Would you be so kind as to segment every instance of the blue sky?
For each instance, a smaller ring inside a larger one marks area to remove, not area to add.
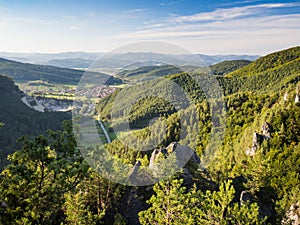
[[[66,1],[50,0],[46,1],[28,0],[24,1],[10,0],[0,0],[0,51],[19,52],[49,52],[80,51],[105,52],[129,43],[149,40],[154,41],[162,41],[178,45],[194,53],[215,54],[263,54],[293,46],[300,45],[300,1],[277,1],[245,0],[230,1],[224,0],[144,0],[106,0]]]

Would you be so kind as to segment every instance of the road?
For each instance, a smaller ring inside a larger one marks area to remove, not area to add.
[[[111,143],[111,140],[103,124],[100,119],[100,115],[98,115],[98,120],[97,120],[105,136],[107,140],[107,143]]]

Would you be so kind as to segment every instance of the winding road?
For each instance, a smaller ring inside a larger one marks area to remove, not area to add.
[[[100,115],[98,115],[98,120],[97,120],[105,136],[107,140],[107,143],[111,143],[111,140],[103,124],[100,119]]]

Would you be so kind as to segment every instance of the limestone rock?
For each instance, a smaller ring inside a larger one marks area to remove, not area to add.
[[[149,169],[151,169],[155,176],[160,173],[160,162],[159,158],[162,157],[165,159],[171,155],[175,155],[176,157],[176,167],[181,168],[183,168],[192,173],[200,167],[200,159],[196,153],[191,149],[187,146],[183,146],[176,142],[173,142],[170,144],[165,148],[157,149],[153,150],[152,154],[151,155],[149,165]]]
[[[267,122],[264,122],[263,126],[262,124],[262,132],[264,139],[270,140],[269,139],[271,138],[270,131],[270,126]]]
[[[286,101],[288,100],[288,94],[289,93],[285,92],[283,100]]]
[[[149,164],[149,168],[154,169],[155,167],[155,163],[156,163],[159,156],[161,154],[165,157],[168,153],[167,149],[163,148],[161,149],[157,149],[153,150],[152,154],[151,155]]]
[[[255,131],[253,135],[252,143],[251,147],[246,149],[246,155],[250,156],[254,156],[254,155],[262,141],[265,140],[270,140],[271,138],[271,125],[266,122],[264,122],[261,128],[262,130],[262,134],[260,134]]]
[[[259,145],[258,140],[258,136],[259,134],[255,131],[253,135],[252,145],[251,148],[247,148],[246,153],[247,154],[245,155],[254,156],[255,153],[258,148],[258,143]]]
[[[283,225],[300,225],[300,202],[299,202],[295,204],[292,204],[290,208],[286,213],[284,218],[281,223]]]
[[[154,165],[156,157],[159,152],[159,151],[160,150],[157,149],[153,150],[153,151],[150,158],[149,166],[150,168],[154,168]]]

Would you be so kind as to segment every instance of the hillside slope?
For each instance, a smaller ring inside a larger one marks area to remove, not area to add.
[[[85,71],[57,67],[53,66],[39,65],[18,62],[0,58],[0,74],[2,74],[12,78],[15,82],[25,82],[29,81],[42,80],[50,83],[61,84],[77,84],[80,80]],[[101,74],[104,79],[108,80],[111,76],[105,74]],[[114,82],[120,83],[121,81],[117,79],[116,82],[112,79],[109,81]],[[94,72],[88,72],[92,75]],[[100,73],[94,73],[99,75]]]
[[[183,73],[167,76],[160,82],[148,81],[142,84],[124,86],[100,101],[96,108],[105,123],[105,127],[110,134],[116,132],[111,143],[105,145],[105,152],[87,146],[96,171],[104,170],[101,175],[88,168],[85,162],[78,158],[78,149],[69,129],[49,141],[45,138],[24,144],[22,151],[17,151],[11,159],[12,164],[0,174],[0,202],[8,209],[0,209],[0,224],[21,224],[25,221],[37,224],[56,224],[69,223],[74,224],[80,220],[84,224],[127,224],[132,225],[165,224],[168,217],[168,224],[255,224],[259,225],[272,224],[297,224],[295,220],[299,221],[300,187],[300,101],[300,70],[297,53],[291,51],[290,60],[279,60],[284,53],[276,53],[279,63],[269,61],[265,58],[260,59],[263,63],[251,71],[249,76],[207,76],[206,83],[211,91],[218,89],[208,81],[217,77],[225,92],[226,96],[215,96],[204,98],[200,85],[193,80],[192,74]],[[157,179],[163,172],[169,175],[178,166],[183,169],[175,175],[152,186],[138,187],[124,184],[133,184],[141,178]],[[179,110],[173,107],[175,101],[168,101],[169,97],[179,95],[177,100],[186,104],[183,94],[172,88],[171,83],[177,83],[196,105],[196,110],[185,105]],[[88,126],[84,126],[78,137],[92,137]],[[186,159],[187,152],[193,155],[185,165],[179,163]],[[122,186],[110,181],[121,178]],[[122,122],[129,122],[130,128],[123,126]],[[86,117],[86,110],[77,109]],[[141,96],[149,88],[149,95]],[[90,124],[94,127],[94,116]],[[115,126],[124,129],[114,130]],[[145,151],[141,151],[142,147],[147,147]],[[114,106],[115,114],[111,113]],[[40,157],[41,151],[45,157]]]
[[[269,54],[256,60],[247,66],[246,66],[227,75],[228,77],[243,76],[251,76],[251,75],[260,73],[265,72],[269,70],[273,70],[283,66],[291,62],[300,58],[300,48],[299,46]]]
[[[45,133],[46,130],[51,129],[60,129],[63,121],[71,118],[71,115],[66,113],[41,113],[34,110],[25,105],[21,100],[22,94],[18,88],[13,82],[10,78],[0,75],[0,120],[4,125],[0,130],[0,146],[1,152],[0,159],[5,159],[8,154],[15,150],[18,146],[16,141],[20,136],[24,135],[33,136]]]
[[[210,66],[209,67],[214,75],[224,75],[229,73],[246,66],[250,64],[253,61],[245,60],[232,60],[230,61],[224,61],[220,63],[215,64]]]
[[[226,75],[218,78],[220,83],[223,87],[225,94],[230,94],[235,93],[241,91],[250,91],[267,92],[272,90],[274,91],[278,91],[285,87],[289,84],[293,84],[297,83],[300,79],[300,46],[292,48],[270,54],[259,59],[244,67]]]

